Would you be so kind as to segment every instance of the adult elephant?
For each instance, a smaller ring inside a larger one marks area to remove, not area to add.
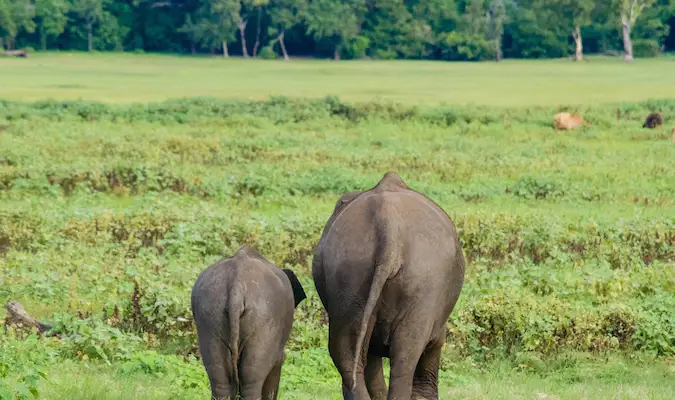
[[[465,260],[456,229],[448,216],[440,207],[423,195],[410,189],[396,173],[388,172],[375,187],[367,191],[346,193],[339,199],[314,252],[312,272],[317,291],[329,317],[329,353],[341,376],[344,399],[356,400],[371,399],[438,399],[438,371],[446,330],[446,322],[459,297],[464,282]],[[391,366],[389,389],[385,385],[381,357],[390,357]]]

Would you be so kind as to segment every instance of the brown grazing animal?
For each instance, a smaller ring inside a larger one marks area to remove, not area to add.
[[[662,126],[663,122],[661,115],[658,113],[650,113],[647,117],[642,127],[645,128],[654,129],[654,128]]]
[[[568,130],[575,129],[584,125],[588,125],[580,115],[576,114],[571,114],[566,112],[562,112],[554,115],[554,125],[555,129],[560,130]]]

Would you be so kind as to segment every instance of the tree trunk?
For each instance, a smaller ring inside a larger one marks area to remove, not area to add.
[[[41,49],[42,51],[46,51],[47,49],[47,36],[43,29],[40,29],[40,35]]]
[[[502,61],[503,57],[502,50],[502,35],[498,34],[496,40],[495,38],[496,54],[496,61],[498,62]]]
[[[224,39],[222,42],[223,56],[224,58],[228,58],[229,57],[229,53],[227,43]]]
[[[286,50],[284,40],[284,36],[285,32],[283,31],[279,34],[278,39],[279,43],[281,48],[284,59],[284,60],[288,61],[289,59],[289,57]]]
[[[253,50],[253,58],[257,57],[257,51],[260,45],[261,26],[262,8],[258,6],[257,11],[258,9],[257,20],[257,28],[256,39]]]
[[[194,55],[196,54],[196,46],[194,40],[191,40],[191,54]]]
[[[335,61],[339,61],[340,59],[341,46],[340,44],[336,44],[334,51],[334,59]]]
[[[242,47],[242,53],[245,58],[248,58],[249,56],[247,49],[247,47],[245,35],[245,30],[247,25],[247,21],[243,21],[241,19],[238,24],[240,35]]]
[[[574,29],[573,33],[573,37],[575,41],[576,46],[575,59],[577,61],[583,61],[583,46],[581,33],[579,24]]]
[[[93,51],[93,40],[92,29],[92,25],[90,22],[87,26],[88,34],[88,51],[91,52]]]
[[[633,62],[633,54],[632,43],[630,35],[631,27],[628,22],[624,21],[622,24],[622,32],[624,47],[624,60],[627,62]]]

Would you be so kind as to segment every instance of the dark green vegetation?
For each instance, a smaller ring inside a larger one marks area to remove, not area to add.
[[[310,297],[299,306],[282,377],[283,398],[339,398],[339,379],[326,350],[327,330],[310,275],[311,251],[337,199],[344,191],[370,189],[388,169],[397,171],[410,186],[429,195],[448,212],[457,224],[469,263],[464,291],[450,321],[441,374],[442,390],[469,398],[615,398],[667,398],[674,388],[672,360],[675,352],[675,151],[669,132],[675,100],[576,108],[593,126],[559,134],[552,129],[553,107],[509,108],[469,107],[418,109],[386,103],[346,104],[335,98],[314,101],[277,98],[264,102],[195,99],[136,106],[76,102],[0,103],[0,122],[8,127],[0,133],[0,300],[18,299],[30,313],[53,325],[58,337],[39,338],[11,330],[0,334],[0,399],[33,387],[48,398],[198,398],[208,393],[207,377],[195,355],[195,333],[189,309],[189,291],[201,269],[245,243],[257,247],[271,262],[295,269]],[[640,128],[649,111],[662,111],[667,125],[654,131]]]
[[[675,2],[671,0],[208,0],[198,1],[176,0],[0,0],[0,40],[7,49],[28,47],[42,49],[218,53],[269,58],[284,55],[329,57],[394,59],[481,60],[508,58],[554,58],[587,53],[625,53],[628,57],[650,57],[675,48]]]

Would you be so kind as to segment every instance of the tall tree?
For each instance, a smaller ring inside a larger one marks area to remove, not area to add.
[[[572,17],[571,24],[573,28],[572,36],[575,42],[575,61],[583,61],[583,42],[581,32],[581,28],[585,27],[591,24],[593,11],[597,0],[567,0],[570,8],[569,13]]]
[[[269,34],[275,37],[273,44],[279,43],[284,59],[284,60],[290,60],[286,49],[284,40],[286,31],[291,29],[302,21],[307,10],[308,5],[307,0],[271,0],[269,6],[269,13],[271,21],[269,28]]]
[[[262,18],[264,9],[269,6],[270,0],[253,0],[253,5],[256,9],[256,41],[255,41],[252,53],[253,57],[257,57],[258,48],[260,47],[260,40],[262,28]]]
[[[234,35],[236,23],[236,19],[239,14],[240,3],[239,0],[210,0],[203,3],[202,7],[197,10],[195,23],[192,22],[192,17],[188,15],[181,31],[187,33],[195,40],[212,49],[222,45],[223,57],[229,57],[228,42],[234,39]]]
[[[575,42],[575,57],[576,61],[583,61],[583,50],[582,29],[590,25],[592,21],[592,14],[596,7],[597,0],[536,0],[534,4],[536,12],[539,17],[545,24],[549,32],[563,32],[568,39],[570,34]]]
[[[103,12],[102,0],[74,0],[73,9],[84,22],[87,30],[87,36],[88,50],[89,52],[93,51],[93,26],[102,18]]]
[[[35,15],[35,8],[31,1],[27,0],[0,0],[0,35],[4,38],[5,46],[10,50],[14,48],[15,41],[16,37],[20,32],[33,33],[36,26],[33,20]]]
[[[0,47],[4,48],[6,45],[9,50],[9,45],[5,42],[8,42],[10,37],[16,36],[17,30],[16,25],[13,18],[10,5],[8,0],[0,0]]]
[[[642,14],[645,9],[651,7],[655,2],[655,0],[614,0],[614,6],[620,19],[624,49],[624,60],[628,62],[633,62],[633,50],[631,34],[632,29],[638,19]]]
[[[366,9],[365,4],[365,0],[312,0],[309,5],[306,20],[307,32],[319,40],[324,39],[331,41],[334,47],[334,59],[339,60],[342,49],[345,43],[359,34],[364,13]]]
[[[40,38],[41,50],[47,50],[47,41],[49,37],[57,36],[63,33],[68,21],[67,14],[70,4],[64,0],[36,0],[36,16],[38,20],[38,29]]]
[[[242,48],[242,53],[245,58],[249,57],[246,38],[246,30],[250,17],[254,10],[258,9],[259,7],[268,3],[268,0],[241,0],[240,6],[238,12],[235,16],[235,21],[239,31],[240,40]]]
[[[504,24],[507,18],[505,0],[491,0],[488,7],[488,30],[490,38],[494,43],[496,61],[501,61],[503,57],[502,46],[502,41],[504,30]]]
[[[196,48],[196,44],[200,41],[200,26],[193,22],[193,18],[191,14],[187,14],[184,24],[178,29],[178,31],[187,35],[190,41],[191,51],[193,55],[197,52]],[[225,45],[224,56],[227,56],[227,49]]]
[[[423,55],[429,55],[433,58],[439,59],[444,49],[444,44],[445,39],[449,33],[457,29],[460,22],[460,16],[456,0],[419,0],[412,8],[413,19],[419,24],[420,36],[426,49]]]
[[[378,58],[421,57],[425,52],[425,39],[427,39],[427,30],[428,24],[422,19],[414,18],[411,9],[406,5],[404,0],[370,0],[368,4],[368,12],[365,19],[361,36],[367,37],[367,43],[370,54]]]

